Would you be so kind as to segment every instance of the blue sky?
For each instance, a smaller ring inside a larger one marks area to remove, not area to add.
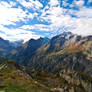
[[[51,37],[61,33],[64,31],[70,31],[77,34],[84,35],[92,35],[92,0],[0,0],[0,37],[12,41],[24,39],[22,40],[26,41],[32,38],[36,39],[40,37]]]

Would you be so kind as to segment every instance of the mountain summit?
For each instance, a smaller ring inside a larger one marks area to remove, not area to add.
[[[74,34],[70,32],[65,32],[52,38],[51,40],[47,41],[46,41],[42,38],[41,38],[37,40],[32,39],[25,43],[21,46],[17,48],[18,49],[12,51],[10,58],[17,60],[20,63],[24,65],[29,66],[33,68],[40,69],[50,72],[54,72],[55,73],[60,71],[64,69],[70,69],[72,71],[79,71],[87,73],[90,75],[92,75],[91,70],[92,70],[91,65],[92,67],[92,36],[89,36],[83,37],[79,35]]]
[[[17,48],[11,51],[10,59],[12,57],[14,59],[18,61],[19,61],[25,58],[25,56],[30,56],[39,48],[44,44],[49,41],[49,39],[40,37],[39,39],[35,40],[36,39],[31,39]]]

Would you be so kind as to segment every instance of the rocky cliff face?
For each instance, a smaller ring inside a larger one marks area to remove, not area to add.
[[[87,75],[81,72],[77,72],[69,70],[63,70],[60,74],[60,76],[64,78],[69,84],[74,84],[76,87],[75,88],[71,87],[69,90],[69,92],[80,92],[77,90],[81,90],[81,89],[87,92],[87,91],[90,92],[92,91],[92,82],[91,77],[90,77]],[[76,88],[79,86],[80,86],[80,89]],[[66,90],[65,92],[67,92]]]
[[[30,68],[29,67],[25,67],[16,63],[15,61],[9,60],[6,59],[6,60],[1,57],[0,56],[0,62],[1,62],[2,59],[3,62],[1,63],[0,64],[0,91],[17,92],[40,92],[38,91],[43,92],[92,92],[92,77],[91,77],[86,74],[81,72],[77,72],[66,69],[65,68],[62,72],[61,70],[60,72],[55,74],[46,72],[44,71],[39,70]]]
[[[34,54],[29,53],[29,55],[25,55],[23,59],[20,60],[21,64],[25,65],[30,66],[33,68],[41,69],[49,72],[53,72],[55,73],[60,71],[64,69],[71,69],[71,70],[84,72],[90,75],[92,75],[92,46],[92,36],[83,37],[78,35],[75,35],[69,32],[68,33],[64,33],[60,35],[54,37],[48,42],[44,44],[33,53]]]

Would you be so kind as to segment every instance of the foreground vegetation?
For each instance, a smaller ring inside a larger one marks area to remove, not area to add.
[[[64,70],[56,74],[54,74],[46,72],[39,70],[31,69],[27,67],[22,66],[18,64],[14,61],[10,60],[6,60],[6,61],[0,64],[0,91],[7,92],[62,92],[63,89],[66,92],[90,92],[92,91],[90,87],[90,84],[92,87],[92,78],[83,73],[79,72],[72,72],[69,70]]]

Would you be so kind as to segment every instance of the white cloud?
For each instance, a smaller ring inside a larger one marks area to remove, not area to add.
[[[92,35],[92,18],[88,19],[90,18],[80,18],[82,19],[77,19],[76,22],[77,26],[76,24],[76,29],[72,30],[73,33],[77,33],[77,34],[85,36],[88,35]]]
[[[55,34],[53,35],[57,35],[54,33],[57,33],[57,29],[58,31],[60,29],[64,31],[65,29],[65,25],[66,27],[66,28],[70,28],[73,24],[74,21],[72,21],[70,16],[68,15],[63,15],[66,10],[60,7],[60,5],[58,1],[56,0],[52,1],[54,0],[51,0],[46,7],[42,10],[42,14],[39,18],[39,20],[46,21],[50,23],[50,25],[40,24],[36,24],[31,26],[29,25],[25,25],[21,28],[25,29],[36,30],[50,32],[51,34],[51,32]]]
[[[49,5],[52,7],[56,7],[54,6],[60,5],[58,0],[50,0]]]
[[[74,0],[73,3],[74,5],[78,7],[82,7],[84,4],[84,0]]]
[[[79,9],[81,10],[75,13],[77,14],[74,14],[78,16],[79,17],[83,17],[81,18],[85,17],[88,18],[92,18],[92,8],[89,8],[83,7]]]
[[[37,0],[33,1],[35,0],[24,1],[26,0],[17,0],[20,4],[27,8],[35,10],[38,10],[44,6]]]
[[[33,19],[34,16],[37,16],[37,13],[31,14],[33,13],[31,13],[26,10],[27,11],[23,11],[21,7],[17,8],[13,8],[11,7],[17,4],[13,2],[8,3],[3,1],[1,1],[0,4],[0,31],[1,29],[0,33],[0,37],[5,38],[3,39],[7,39],[12,41],[13,40],[17,40],[22,39],[26,41],[31,38],[37,38],[40,36],[34,35],[36,34],[30,31],[25,30],[17,28],[15,29],[10,29],[5,27],[4,25],[16,25],[16,22],[20,22],[20,21],[24,22],[30,20],[28,19]]]
[[[59,2],[56,0],[55,1],[51,0],[47,6],[47,8],[46,6],[42,12],[42,14],[40,18],[40,19],[45,20],[52,23],[52,22],[56,22],[57,18],[61,18],[59,17],[62,16],[63,12],[62,8],[60,8]],[[47,11],[46,12],[46,10],[47,10]]]
[[[16,5],[16,3],[12,1],[11,1],[8,3],[4,1],[1,1],[0,4],[5,7],[8,8],[10,8]]]
[[[23,29],[27,29],[31,30],[35,28],[34,26],[28,25],[23,25],[23,26],[19,28]]]
[[[31,30],[35,30],[48,32],[50,31],[50,27],[48,25],[40,24],[37,24],[33,25],[25,25],[19,28],[24,29],[25,29],[28,30],[26,29]]]
[[[88,0],[88,3],[92,3],[92,0]]]
[[[69,5],[70,4],[66,2],[69,0],[63,0],[62,3],[63,6],[65,7]]]
[[[58,34],[61,33],[61,32],[66,30],[71,31],[78,34],[85,35],[90,35],[88,34],[92,35],[92,21],[91,23],[92,19],[92,8],[88,8],[83,6],[84,2],[84,0],[78,0],[80,1],[74,0],[74,1],[72,5],[80,8],[78,9],[80,10],[66,9],[65,9],[61,7],[60,6],[59,2],[56,0],[55,1],[51,0],[47,6],[46,6],[42,12],[42,14],[39,19],[43,21],[46,21],[50,23],[50,25],[46,26],[46,29],[49,31],[53,33],[53,35],[56,35],[57,32]],[[74,18],[69,15],[72,14],[78,16]],[[42,27],[38,26],[40,30],[40,27],[42,31]],[[43,29],[44,31],[44,28]]]
[[[14,24],[14,22],[19,22],[19,21],[27,21],[27,19],[31,18],[30,19],[33,19],[33,17],[36,15],[31,13],[28,13],[28,11],[24,11],[20,7],[19,8],[12,8],[13,3],[11,4],[5,2],[4,1],[0,3],[0,24],[3,24],[4,25]],[[28,14],[27,13],[28,13]],[[26,18],[26,19],[25,19]]]
[[[5,8],[10,8],[12,6],[6,2],[2,1],[3,2],[0,2],[1,5],[7,7]]]
[[[36,34],[30,31],[26,31],[29,30],[34,30],[43,31],[47,33],[55,35],[61,33],[61,32],[66,30],[71,31],[75,33],[81,34],[84,35],[92,34],[92,22],[91,24],[92,18],[92,8],[88,8],[84,6],[83,7],[84,1],[85,0],[74,0],[72,4],[69,6],[73,7],[75,6],[79,8],[79,10],[67,9],[62,8],[64,7],[60,7],[60,4],[58,0],[50,0],[50,1],[46,6],[44,9],[40,9],[44,6],[37,0],[29,0],[28,2],[24,0],[17,0],[17,2],[18,2],[26,8],[26,9],[24,12],[23,9],[18,7],[19,8],[13,8],[11,7],[17,4],[12,2],[11,3],[7,3],[3,1],[3,2],[0,3],[0,29],[2,32],[0,35],[1,36],[6,39],[13,40],[21,39],[25,39],[25,41],[31,38],[37,38],[40,36],[34,35]],[[40,21],[44,21],[49,23],[49,25],[41,24],[27,25],[23,25],[22,27],[14,29],[9,29],[4,27],[3,25],[7,25],[11,24],[15,25],[15,22],[23,21],[24,22],[34,18],[34,15]],[[63,5],[66,6],[69,4],[65,2],[68,0],[63,1]],[[36,13],[31,13],[27,10],[30,9],[34,11]],[[40,14],[35,11],[41,12],[41,16],[37,16]],[[76,16],[77,17],[71,17],[70,15],[72,14]],[[4,31],[5,33],[5,34],[3,33]]]
[[[1,25],[0,26],[0,31],[1,29],[0,33],[0,37],[1,37],[8,40],[13,41],[23,39],[25,41],[27,41],[32,38],[36,39],[40,37],[39,35],[35,35],[35,33],[33,32],[21,29],[10,29],[6,28]],[[4,33],[3,34],[3,32],[4,32]]]
[[[72,18],[68,15],[64,15],[64,14],[66,11],[66,9],[61,8],[59,2],[56,0],[53,2],[52,1],[52,0],[51,1],[51,2],[46,6],[42,12],[42,15],[40,16],[40,20],[43,20],[44,22],[44,20],[50,23],[51,24],[46,27],[48,31],[48,28],[50,32],[51,30],[53,34],[56,35],[57,31],[61,30],[62,31],[66,30],[65,29],[65,27],[70,29],[71,26],[73,26],[74,22]],[[40,30],[40,27],[39,28]]]

